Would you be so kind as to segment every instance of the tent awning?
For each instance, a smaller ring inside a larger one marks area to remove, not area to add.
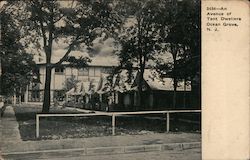
[[[92,94],[96,92],[97,90],[98,82],[90,81],[84,81],[86,82],[81,82],[77,83],[75,87],[71,89],[67,92],[66,91],[66,95],[70,95],[74,96],[79,95],[83,95],[83,96],[87,94]]]

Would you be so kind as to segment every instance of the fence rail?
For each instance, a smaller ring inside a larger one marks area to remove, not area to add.
[[[84,113],[66,114],[36,114],[36,136],[38,139],[39,135],[39,127],[40,117],[77,117],[94,116],[111,116],[112,118],[112,135],[115,135],[115,117],[119,115],[134,115],[151,114],[166,114],[166,132],[169,132],[170,127],[170,114],[173,113],[199,113],[202,111],[200,110],[171,110],[167,111],[147,111],[129,112],[110,112],[104,113],[106,112],[100,113]]]

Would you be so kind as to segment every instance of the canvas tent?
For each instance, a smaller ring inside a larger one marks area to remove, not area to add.
[[[171,78],[162,78],[156,70],[152,69],[145,69],[143,77],[143,91],[142,95],[144,100],[142,106],[143,104],[144,109],[158,109],[159,107],[163,107],[167,106],[168,107],[172,106],[173,100],[173,90],[174,92],[173,79]],[[112,101],[118,108],[123,106],[123,109],[128,110],[134,109],[134,106],[139,106],[138,97],[138,84],[139,86],[138,80],[140,72],[136,71],[132,71],[130,80],[129,75],[127,70],[122,70],[121,72],[114,75],[113,77],[112,84],[109,88],[104,91],[111,92]],[[177,89],[178,95],[177,93],[177,98],[180,106],[182,106],[181,102],[183,102],[183,96],[189,97],[186,93],[190,94],[191,90],[191,82],[189,81],[184,86],[184,80],[178,82]],[[103,80],[102,85],[104,86],[105,80]],[[106,93],[104,92],[100,92],[101,94]],[[105,87],[99,87],[104,89]]]
[[[72,96],[83,96],[90,95],[96,92],[96,88],[98,83],[96,82],[90,81],[90,82],[88,81],[86,82],[79,82],[75,85],[77,86],[71,89],[67,92],[66,93],[66,101],[68,101],[69,97]]]

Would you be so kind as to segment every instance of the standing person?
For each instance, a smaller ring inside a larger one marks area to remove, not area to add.
[[[0,105],[1,117],[3,117],[4,111],[6,107],[4,103],[4,99],[1,95],[0,98]]]
[[[1,109],[1,117],[3,117],[6,106],[2,106]]]

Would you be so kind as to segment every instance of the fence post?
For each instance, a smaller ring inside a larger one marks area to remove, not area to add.
[[[115,116],[116,115],[112,114],[112,134],[114,137],[115,133]]]
[[[39,138],[39,115],[36,115],[36,138]]]
[[[168,111],[166,114],[166,131],[168,134],[170,127],[170,113]]]

